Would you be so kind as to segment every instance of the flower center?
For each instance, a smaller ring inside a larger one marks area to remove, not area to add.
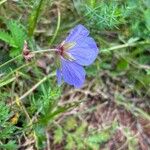
[[[58,49],[57,53],[62,56],[68,51],[76,45],[76,43],[74,42],[67,43],[63,42],[58,46],[57,50]]]
[[[62,42],[57,48],[57,49],[56,53],[61,56],[65,59],[70,61],[74,61],[75,60],[73,56],[69,53],[69,50],[74,47],[76,43],[72,42],[68,43]]]
[[[64,54],[64,47],[62,46],[60,46],[58,50],[59,50],[58,52],[62,57]]]

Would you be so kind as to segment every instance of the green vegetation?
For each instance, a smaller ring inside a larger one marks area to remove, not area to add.
[[[0,149],[5,150],[30,149],[48,149],[57,150],[61,149],[70,150],[91,150],[124,149],[129,150],[148,149],[150,144],[149,142],[150,102],[149,103],[150,94],[150,4],[149,0],[56,0],[21,0],[15,1],[1,0],[0,3]],[[91,36],[95,39],[99,48],[99,55],[94,64],[86,68],[87,76],[83,89],[76,89],[64,83],[61,87],[57,85],[55,74],[56,67],[53,62],[55,58],[52,53],[43,52],[41,51],[55,48],[64,40],[71,28],[78,24],[82,24],[87,27],[90,31]],[[24,49],[31,52],[31,58],[24,60],[23,51]],[[25,48],[25,40],[28,44]]]

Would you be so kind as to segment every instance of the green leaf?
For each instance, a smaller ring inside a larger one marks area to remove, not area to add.
[[[9,22],[8,20],[7,26],[11,33],[12,37],[15,42],[16,46],[17,45],[19,53],[21,51],[22,51],[24,43],[25,39],[26,41],[27,36],[25,31],[23,27],[18,21],[10,20]]]
[[[84,133],[86,130],[87,125],[84,121],[78,128],[77,126],[75,133],[77,136],[84,135]]]
[[[6,32],[2,30],[0,30],[0,40],[4,41],[5,42],[11,46],[14,47],[16,47],[16,45],[11,35]]]
[[[150,76],[150,69],[148,69],[146,71],[148,76],[149,74]]]
[[[83,3],[83,7],[85,15],[85,18],[90,26],[93,26],[98,29],[108,29],[117,28],[118,25],[122,23],[120,22],[124,22],[124,17],[125,19],[124,13],[123,15],[124,8],[119,5],[115,2],[110,2],[108,5],[106,2],[102,2],[100,3],[93,0],[90,1],[91,4]]]
[[[77,122],[75,118],[71,117],[69,117],[66,122],[65,126],[66,130],[69,130],[67,131],[75,129],[77,126]]]
[[[0,140],[5,139],[10,137],[14,130],[14,126],[8,121],[11,115],[9,108],[2,102],[0,102],[0,112],[1,110],[0,117]]]
[[[127,61],[123,59],[122,59],[118,62],[117,66],[117,70],[121,71],[125,70],[129,68],[129,65]]]
[[[54,118],[62,113],[66,112],[67,111],[72,108],[76,107],[82,102],[75,102],[73,103],[69,103],[64,106],[58,106],[56,110],[52,112],[51,111],[44,116],[43,116],[39,119],[39,123],[43,124],[47,124],[54,119]]]
[[[108,127],[104,129],[100,132],[92,133],[94,134],[88,135],[90,136],[86,138],[85,141],[88,145],[94,149],[99,149],[99,148],[101,145],[102,144],[105,142],[106,142],[110,139],[112,135],[116,130],[118,126],[117,122],[114,121],[111,125],[111,126]]]
[[[68,150],[74,149],[76,146],[76,145],[73,138],[70,134],[68,134],[66,140],[67,144],[66,144],[65,148]]]
[[[60,144],[63,140],[63,136],[64,136],[62,128],[58,127],[54,132],[54,143],[57,144],[55,143]]]
[[[45,132],[45,127],[40,125],[35,125],[34,128],[36,139],[37,145],[36,143],[37,149],[44,149],[46,139]]]
[[[4,144],[0,145],[0,148],[7,150],[16,150],[17,149],[17,145],[16,145],[15,141],[10,141],[6,144]]]
[[[10,53],[9,51],[9,56],[13,58],[20,54],[22,50],[23,49],[15,48],[11,48]]]
[[[24,46],[24,42],[27,38],[27,35],[25,30],[22,24],[17,21],[13,20],[4,20],[4,22],[7,26],[7,28],[10,32],[10,34],[2,30],[0,30],[0,39],[5,42],[9,44],[12,48],[10,52],[10,56],[13,57],[14,57],[22,53],[23,47]]]
[[[144,16],[146,24],[146,26],[150,32],[150,8],[148,9],[144,12]]]
[[[29,22],[28,33],[29,36],[32,36],[34,31],[39,18],[39,17],[43,10],[45,5],[46,5],[47,0],[37,0],[34,4],[31,14],[29,18]]]
[[[101,132],[103,133],[98,133],[90,136],[87,141],[90,143],[100,143],[104,142],[108,140],[110,136],[108,133],[109,132]]]

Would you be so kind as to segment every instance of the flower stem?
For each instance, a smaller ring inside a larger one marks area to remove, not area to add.
[[[52,52],[56,51],[56,49],[46,49],[44,50],[32,51],[31,54],[43,53]],[[20,55],[16,56],[16,57],[9,60],[1,65],[0,64],[0,68],[1,68],[6,65],[18,59],[19,58],[23,57],[21,53]]]
[[[31,54],[43,53],[52,52],[56,51],[58,49],[47,49],[43,50],[40,50],[31,52]]]

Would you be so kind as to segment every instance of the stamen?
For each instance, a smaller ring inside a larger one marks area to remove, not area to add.
[[[71,42],[69,43],[64,43],[63,47],[65,51],[68,50],[69,50],[75,46],[77,44],[75,42]]]

